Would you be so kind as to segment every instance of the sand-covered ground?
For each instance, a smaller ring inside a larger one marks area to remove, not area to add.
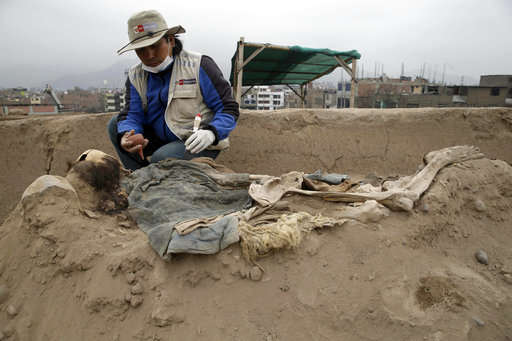
[[[441,169],[411,212],[387,210],[387,216],[375,222],[351,219],[341,224],[307,233],[297,249],[280,251],[258,260],[256,265],[245,261],[237,243],[215,255],[179,255],[166,262],[150,247],[146,235],[122,212],[114,216],[85,211],[65,194],[47,191],[35,200],[20,202],[22,192],[38,177],[45,174],[66,176],[66,160],[73,160],[90,147],[114,155],[105,128],[111,114],[2,118],[0,128],[2,134],[0,220],[5,220],[0,229],[0,340],[507,340],[512,338],[512,162],[512,109],[465,109],[342,110],[287,110],[272,112],[243,112],[238,126],[230,138],[232,147],[216,160],[236,172],[277,176],[290,171],[313,172],[320,169],[377,185],[386,180],[416,173],[426,153],[450,146],[467,145],[478,147],[485,157],[454,163]],[[293,195],[285,199],[303,211],[330,217],[348,206],[316,198]],[[488,264],[480,263],[474,255],[479,251],[486,252]]]

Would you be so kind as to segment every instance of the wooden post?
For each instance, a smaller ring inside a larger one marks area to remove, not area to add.
[[[352,58],[352,72],[351,89],[350,104],[350,108],[355,108],[355,101],[357,88],[356,77],[356,58]]]
[[[244,48],[244,37],[240,37],[240,41],[238,43],[237,50],[237,54],[235,66],[234,83],[235,99],[238,104],[241,105],[242,89],[243,68]]]
[[[300,96],[302,103],[302,108],[305,108],[304,98],[305,100],[304,91],[304,84],[301,84],[300,87]]]

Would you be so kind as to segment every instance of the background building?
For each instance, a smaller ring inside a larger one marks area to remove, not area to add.
[[[51,97],[43,92],[29,92],[26,88],[20,87],[0,91],[0,102],[1,112],[3,115],[26,114],[24,115],[33,114],[54,114],[58,113],[58,105]]]
[[[242,98],[241,102],[241,107],[246,109],[263,110],[274,110],[281,109],[285,107],[285,91],[281,87],[269,86],[255,86],[250,89],[248,88],[242,89],[242,92],[246,91],[245,95]]]
[[[350,107],[351,87],[351,82],[342,81],[337,83],[337,100],[336,107],[339,108],[348,108]]]
[[[103,95],[98,89],[92,90],[87,90],[76,87],[72,90],[69,90],[62,92],[57,93],[57,96],[62,104],[64,105],[65,111],[96,113],[104,112]]]
[[[105,111],[108,112],[118,112],[122,110],[125,106],[124,93],[118,92],[107,92],[109,93],[105,93]]]
[[[448,86],[440,83],[431,83],[426,79],[419,77],[412,81],[409,77],[402,77],[398,79],[390,79],[384,75],[379,78],[360,79],[359,82],[356,108],[403,108],[426,107],[485,107],[512,106],[512,75],[497,75],[481,76],[480,84],[476,86],[452,85]]]

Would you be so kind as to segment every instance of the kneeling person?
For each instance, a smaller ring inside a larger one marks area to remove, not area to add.
[[[228,147],[228,135],[235,128],[239,114],[238,103],[233,99],[229,83],[224,79],[220,70],[211,58],[196,52],[187,51],[182,48],[182,42],[175,36],[186,31],[180,25],[169,28],[160,13],[156,11],[143,11],[130,17],[128,21],[128,32],[130,43],[118,51],[118,55],[134,49],[141,62],[130,69],[126,84],[125,109],[109,122],[109,136],[125,168],[135,170],[150,164],[147,160],[140,157],[138,153],[142,147],[144,156],[151,156],[151,164],[171,157],[177,158],[206,156],[216,158],[220,151]],[[142,145],[135,145],[129,138],[135,134],[142,134],[144,138]],[[197,114],[201,115],[200,129],[194,132],[194,122]]]

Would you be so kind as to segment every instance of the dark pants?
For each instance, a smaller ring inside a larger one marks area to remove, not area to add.
[[[156,163],[168,158],[187,159],[201,157],[209,157],[215,159],[221,151],[217,150],[208,150],[206,149],[197,154],[191,154],[187,151],[185,149],[184,141],[180,140],[169,142],[162,141],[158,138],[150,127],[144,127],[144,137],[150,141],[143,151],[145,157],[152,155],[151,157],[150,163]],[[117,137],[118,133],[117,126],[117,116],[115,116],[108,122],[108,133],[111,141],[121,161],[126,169],[135,170],[147,166],[150,162],[141,159],[138,153],[128,153],[120,148],[117,142]]]

